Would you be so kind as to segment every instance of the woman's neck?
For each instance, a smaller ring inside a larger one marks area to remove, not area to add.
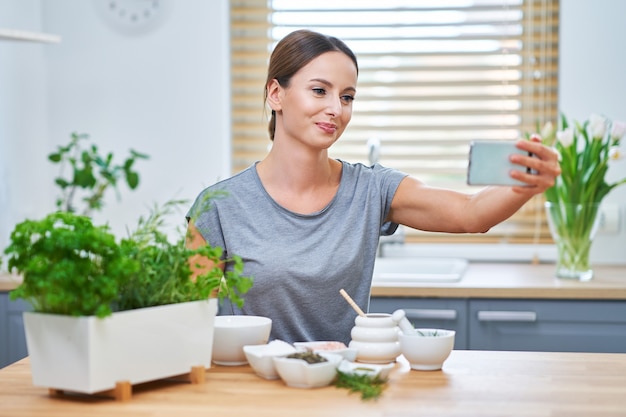
[[[330,202],[335,195],[339,186],[342,167],[339,161],[328,158],[327,151],[313,152],[293,152],[274,146],[266,157],[256,165],[257,172],[265,189],[278,204],[292,211],[305,214],[321,210]]]

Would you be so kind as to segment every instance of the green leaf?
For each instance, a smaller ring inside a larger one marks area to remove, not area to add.
[[[56,178],[55,181],[55,183],[63,189],[67,188],[70,184],[68,181],[62,178]]]
[[[83,151],[81,154],[81,160],[86,166],[92,164],[90,163],[94,160],[93,159],[90,154],[86,151]]]
[[[130,152],[133,159],[149,159],[149,155],[135,151],[136,150],[131,149]]]
[[[126,180],[128,185],[130,189],[134,189],[138,186],[139,182],[139,176],[136,172],[132,171],[126,171]]]
[[[74,178],[73,183],[78,186],[88,189],[93,187],[96,183],[96,179],[93,174],[92,170],[90,166],[89,166],[81,170],[77,168],[74,172]]]
[[[102,170],[98,172],[100,173],[100,175],[112,185],[115,185],[117,181],[116,176],[112,173],[106,170]]]

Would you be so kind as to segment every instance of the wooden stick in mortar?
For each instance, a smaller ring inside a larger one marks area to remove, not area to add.
[[[360,316],[365,317],[366,315],[354,301],[347,293],[342,287],[339,292],[346,300],[352,307],[357,313]]]

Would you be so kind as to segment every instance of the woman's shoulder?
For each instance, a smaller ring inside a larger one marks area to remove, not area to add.
[[[249,194],[256,188],[255,183],[256,185],[254,166],[251,166],[227,178],[218,181],[202,190],[196,199],[196,205],[200,201],[212,200],[215,203],[219,202],[223,196],[231,195]]]
[[[367,166],[362,163],[356,163],[345,161],[346,160],[336,159],[341,163],[342,167],[342,178],[351,177],[357,177],[363,175],[371,175],[373,167]]]
[[[380,177],[385,177],[389,176],[394,177],[405,177],[407,174],[393,168],[386,167],[378,163],[369,166],[362,163],[353,163],[338,159],[338,161],[342,163],[343,169],[343,174],[344,178],[355,178],[363,176]]]
[[[219,180],[211,185],[205,188],[201,193],[208,193],[224,191],[236,191],[240,188],[254,182],[255,173],[254,166],[251,166],[227,178]]]

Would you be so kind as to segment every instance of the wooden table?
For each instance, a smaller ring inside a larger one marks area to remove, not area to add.
[[[187,382],[159,381],[134,387],[132,399],[127,402],[118,402],[111,399],[77,395],[49,396],[47,389],[32,386],[28,358],[0,370],[0,416],[92,417],[227,416],[237,417],[268,416],[362,417],[377,416],[470,416],[475,417],[532,416],[593,417],[626,416],[626,354],[460,351],[453,351],[442,371],[412,371],[401,356],[390,376],[387,390],[378,401],[362,401],[358,395],[331,386],[317,389],[300,389],[287,387],[281,380],[269,381],[257,377],[248,366],[230,367],[215,366],[207,371],[205,384],[191,384]]]

